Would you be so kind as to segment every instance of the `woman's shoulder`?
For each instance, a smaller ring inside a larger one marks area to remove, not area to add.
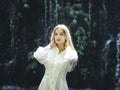
[[[76,52],[76,50],[74,50],[71,46],[67,46],[66,49],[67,52]]]

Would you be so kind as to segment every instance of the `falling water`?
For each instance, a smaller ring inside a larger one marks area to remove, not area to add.
[[[107,71],[108,69],[107,68],[109,60],[108,61],[109,55],[110,43],[114,41],[113,35],[112,34],[108,40],[107,40],[103,49],[102,52],[103,56],[102,54],[104,60],[104,64],[103,69],[104,67],[104,73],[105,73],[109,72]]]
[[[115,83],[116,87],[115,85],[115,90],[120,90],[120,31],[117,35],[117,39],[112,37],[114,36],[112,34],[110,38],[110,39],[107,40],[104,48],[102,54],[103,52],[104,56],[103,54],[105,62],[104,67],[105,73],[108,73],[107,69],[108,70],[109,57],[109,53],[108,53],[110,48],[110,44],[111,42],[115,42],[116,43],[116,47],[115,47],[117,51],[116,52],[116,59],[117,61],[115,71],[115,76],[116,82]]]
[[[52,21],[52,1],[50,0],[50,7],[49,5],[50,10],[49,8],[50,18],[49,23],[53,22]]]
[[[103,32],[102,30],[104,36],[105,34],[106,36],[107,26],[108,26],[107,23],[107,11],[105,1],[103,0],[102,3],[103,15],[103,23],[102,21],[103,25]],[[104,38],[103,37],[103,39],[104,39]]]
[[[55,0],[55,12],[56,16],[55,19],[56,17],[56,22],[55,22],[57,25],[58,21],[58,0]]]
[[[16,13],[16,2],[11,2],[13,3],[9,2],[9,8],[10,12],[9,10],[10,13],[9,17],[10,15],[10,25],[11,39],[11,48],[10,46],[11,50],[11,53],[10,51],[11,56],[11,60],[8,60],[10,61],[5,64],[6,66],[6,68],[8,72],[11,76],[10,80],[11,79],[14,77],[13,75],[15,67],[16,53],[16,33],[15,35],[16,31],[16,28],[15,23],[17,19],[15,15]],[[17,23],[16,22],[16,24],[17,24]],[[11,83],[11,82],[10,81],[10,83]]]
[[[44,6],[45,10],[44,19],[44,35],[45,33],[44,37],[44,41],[46,41],[47,37],[47,30],[48,32],[47,27],[47,7],[48,9],[47,4],[47,0],[44,0]]]
[[[116,70],[115,75],[117,81],[116,85],[116,89],[114,90],[119,90],[120,88],[120,31],[117,36],[116,44],[117,46],[116,45],[117,49],[117,56],[116,54],[117,62],[116,69],[115,72]]]
[[[88,36],[90,39],[91,33],[91,9],[92,5],[91,0],[89,0],[89,8],[88,6],[89,10],[88,8],[89,12],[88,10],[89,14],[89,27],[88,25],[89,29]]]
[[[16,12],[15,8],[16,9],[14,4],[12,3],[11,2],[10,9],[10,24],[11,38],[11,46],[12,52],[14,55],[15,47],[15,37],[14,39],[15,35],[15,27],[14,23],[15,17],[15,10]]]
[[[55,25],[58,23],[58,0],[53,1],[55,0],[50,0],[49,2],[46,0],[44,0],[44,10],[45,8],[44,17],[44,40],[45,44],[47,44],[49,40],[50,33]]]

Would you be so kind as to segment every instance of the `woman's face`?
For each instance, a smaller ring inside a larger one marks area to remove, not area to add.
[[[65,41],[66,40],[64,31],[61,29],[59,28],[55,30],[54,37],[55,41],[57,45],[64,45]]]

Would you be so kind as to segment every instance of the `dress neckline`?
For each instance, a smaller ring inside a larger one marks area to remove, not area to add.
[[[65,52],[66,49],[63,50],[63,51],[59,52],[59,50],[57,46],[55,48],[57,51],[58,56],[59,55],[63,53],[64,52]]]

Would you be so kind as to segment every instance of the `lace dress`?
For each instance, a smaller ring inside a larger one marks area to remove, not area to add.
[[[45,73],[40,84],[38,88],[38,90],[68,90],[67,82],[66,80],[66,76],[67,72],[71,71],[73,64],[77,59],[78,57],[76,52],[72,50],[70,46],[67,47],[63,52],[59,53],[59,51],[57,47],[51,48],[49,44],[48,46],[44,47],[40,47],[34,52],[34,56],[38,61],[39,62],[42,64],[44,64],[45,68]]]

